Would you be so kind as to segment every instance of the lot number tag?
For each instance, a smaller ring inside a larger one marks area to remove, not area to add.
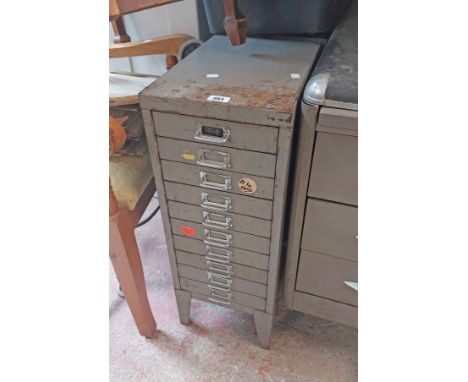
[[[231,97],[222,96],[216,95],[210,95],[207,99],[207,101],[217,102],[226,103],[230,101],[231,99]]]

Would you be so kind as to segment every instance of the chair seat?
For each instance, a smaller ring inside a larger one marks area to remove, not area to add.
[[[126,207],[129,211],[133,211],[146,188],[150,184],[153,174],[150,158],[147,151],[143,156],[114,156],[110,158],[109,168],[109,172],[114,193],[120,205]]]
[[[109,73],[109,102],[110,106],[116,106],[136,104],[139,102],[138,98],[138,94],[146,87],[156,80],[159,77],[155,76],[141,75],[129,73]]]

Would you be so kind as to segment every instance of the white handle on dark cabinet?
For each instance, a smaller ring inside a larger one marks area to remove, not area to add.
[[[343,282],[349,287],[357,291],[358,291],[358,282],[346,281]]]

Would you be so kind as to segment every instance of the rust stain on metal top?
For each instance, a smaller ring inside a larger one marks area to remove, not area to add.
[[[281,84],[275,84],[270,81],[263,81],[258,84],[250,86],[241,86],[218,84],[207,85],[198,83],[194,80],[185,81],[186,86],[182,88],[170,88],[164,89],[164,95],[173,98],[179,98],[205,102],[210,95],[217,95],[231,97],[230,105],[235,106],[248,108],[269,109],[284,112],[293,113],[296,104],[298,95],[296,90],[289,87],[287,83]],[[159,86],[165,86],[159,82]]]

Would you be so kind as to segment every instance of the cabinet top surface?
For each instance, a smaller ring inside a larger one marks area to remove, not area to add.
[[[224,115],[225,119],[254,123],[261,123],[266,120],[272,122],[267,124],[275,125],[275,119],[285,113],[285,119],[290,124],[295,111],[298,99],[302,97],[302,91],[319,48],[319,44],[313,40],[280,40],[248,38],[245,44],[237,47],[231,46],[226,36],[214,36],[199,48],[144,90],[139,96],[143,108],[186,114],[217,118]],[[223,103],[218,99],[209,101],[211,96],[225,97]],[[189,103],[192,107],[189,113],[182,111]],[[249,108],[248,114],[242,112]],[[262,117],[257,113],[263,113]]]
[[[306,103],[347,109],[353,110],[357,110],[358,100],[358,13],[357,0],[350,7],[342,22],[337,26],[325,47],[318,63],[304,91],[304,100]]]

